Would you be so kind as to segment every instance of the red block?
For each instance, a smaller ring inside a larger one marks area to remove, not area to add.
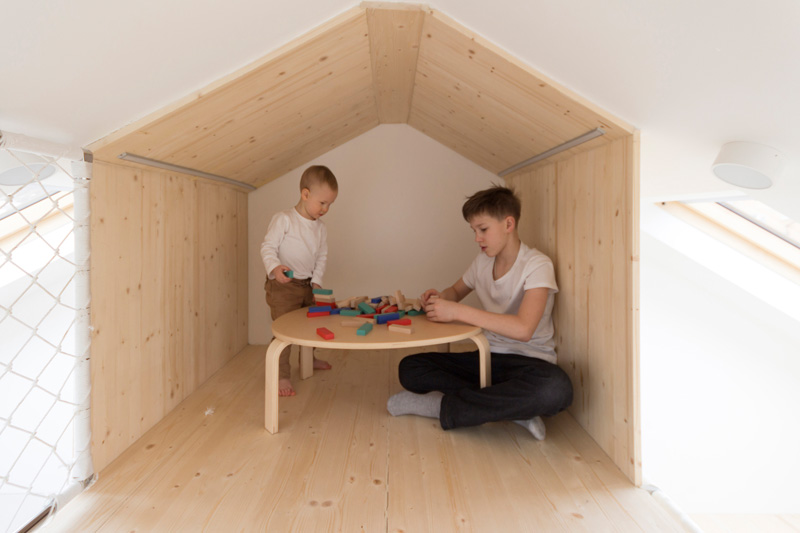
[[[385,306],[376,307],[376,313],[381,313],[383,309],[387,308],[389,306],[387,305],[383,305]]]
[[[335,303],[327,302],[323,302],[315,301],[315,306],[324,306],[333,308],[337,308],[336,307]]]
[[[412,321],[408,318],[402,318],[404,319],[393,320],[386,323],[389,325],[397,325],[410,326]]]
[[[374,318],[375,314],[360,314],[362,315],[357,315],[358,318]]]
[[[398,308],[396,305],[392,305],[392,306],[386,308],[381,312],[384,313],[398,312]]]
[[[327,328],[321,327],[323,328],[317,328],[317,331],[316,329],[318,335],[326,340],[331,340],[334,338],[334,334],[329,330]]]
[[[307,312],[307,317],[312,318],[310,317],[330,316],[330,312],[329,311],[326,311],[322,312]]]

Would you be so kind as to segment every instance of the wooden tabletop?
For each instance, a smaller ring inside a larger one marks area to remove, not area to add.
[[[279,317],[272,325],[272,333],[276,338],[290,343],[304,346],[343,349],[379,349],[402,348],[453,342],[474,337],[482,333],[482,328],[458,322],[448,323],[439,323],[428,320],[425,315],[410,317],[413,331],[411,334],[389,331],[386,324],[374,324],[372,331],[365,336],[357,336],[357,326],[343,326],[342,322],[353,317],[334,315],[310,318],[306,316],[308,308],[302,308]],[[334,339],[326,340],[319,336],[315,330],[323,327],[334,333]]]

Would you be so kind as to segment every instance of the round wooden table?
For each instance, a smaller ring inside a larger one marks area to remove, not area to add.
[[[306,314],[309,308],[302,308],[279,317],[272,325],[273,340],[268,347],[266,354],[265,389],[265,428],[272,433],[278,432],[279,372],[279,354],[289,345],[296,344],[301,347],[300,362],[300,374],[304,380],[313,374],[313,347],[340,349],[373,350],[418,347],[449,343],[470,338],[478,347],[480,362],[480,381],[483,388],[491,383],[489,344],[480,327],[459,323],[439,323],[430,321],[423,315],[411,317],[413,333],[409,334],[390,331],[386,325],[374,324],[371,332],[364,336],[357,336],[357,327],[341,325],[343,321],[354,317],[335,315],[309,318]],[[317,328],[326,328],[335,334],[333,340],[325,340],[316,333]]]

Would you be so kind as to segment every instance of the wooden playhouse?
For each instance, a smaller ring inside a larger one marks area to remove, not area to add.
[[[559,364],[570,374],[576,393],[571,413],[631,481],[641,484],[638,376],[638,131],[436,11],[414,5],[366,3],[339,16],[245,68],[89,146],[95,159],[92,189],[92,402],[93,454],[96,471],[100,471],[247,345],[247,193],[382,123],[406,123],[504,179],[521,193],[525,210],[520,231],[523,240],[553,257],[561,290],[555,315]],[[593,132],[600,135],[571,147],[563,145]],[[515,171],[515,165],[541,153],[544,157]],[[184,167],[185,172],[156,168],[158,162]],[[196,174],[225,177],[228,181],[210,181]]]

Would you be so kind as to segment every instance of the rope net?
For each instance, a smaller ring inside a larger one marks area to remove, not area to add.
[[[89,255],[88,182],[92,165],[8,148],[0,144],[0,451],[0,531],[17,531],[46,510],[52,510],[85,487],[92,478],[89,423]]]

